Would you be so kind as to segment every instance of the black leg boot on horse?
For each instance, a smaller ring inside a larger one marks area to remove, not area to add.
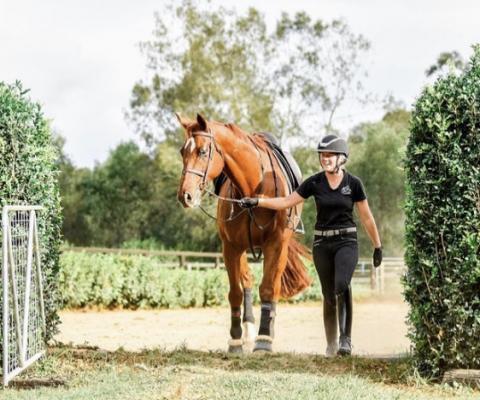
[[[274,335],[274,326],[276,310],[276,302],[263,302],[261,305],[261,317],[260,322],[259,333],[255,341],[255,346],[253,352],[260,351],[272,352],[272,347]]]
[[[327,344],[326,353],[326,357],[333,357],[337,355],[338,347],[337,324],[337,308],[336,299],[334,295],[333,298],[327,300],[324,296],[323,307],[323,316],[324,326]]]
[[[231,338],[228,344],[229,344],[228,353],[243,353],[243,343],[242,334],[241,317],[241,313],[240,308],[231,308],[231,327],[230,332]]]
[[[338,354],[343,356],[347,355],[351,355],[352,348],[351,341],[352,313],[352,295],[351,286],[349,285],[347,289],[342,293],[337,296],[338,320],[340,334]]]

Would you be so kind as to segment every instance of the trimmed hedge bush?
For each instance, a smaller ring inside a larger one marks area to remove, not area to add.
[[[225,269],[191,270],[161,267],[161,260],[142,256],[98,254],[71,252],[66,251],[62,254],[59,278],[59,291],[61,295],[61,303],[64,308],[74,308],[95,306],[109,308],[175,308],[221,306],[228,304],[228,278]],[[314,279],[312,286],[302,294],[288,301],[293,302],[322,299],[318,279]],[[262,271],[261,267],[253,267],[256,287],[260,282]],[[316,274],[313,264],[308,266],[310,275],[315,278]],[[259,303],[258,290],[253,290],[254,302]]]
[[[51,135],[47,120],[43,116],[40,105],[31,101],[25,94],[29,91],[24,90],[19,82],[10,86],[0,81],[0,207],[9,204],[15,205],[22,204],[39,205],[45,207],[39,214],[38,220],[39,234],[41,239],[43,272],[45,277],[44,288],[44,296],[47,324],[47,339],[52,337],[55,332],[58,321],[56,296],[57,292],[57,279],[59,268],[59,255],[61,219],[60,200],[57,181],[58,173],[56,165],[57,151],[51,140]]]
[[[453,368],[480,368],[480,98],[480,47],[476,46],[468,69],[459,76],[451,75],[438,79],[432,87],[427,87],[416,102],[411,124],[411,134],[407,149],[406,171],[407,185],[406,216],[406,261],[408,272],[404,281],[406,299],[410,304],[409,322],[415,362],[420,373],[425,376],[439,377],[445,370]]]

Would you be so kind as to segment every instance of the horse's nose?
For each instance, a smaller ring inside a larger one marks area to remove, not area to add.
[[[192,205],[193,196],[188,192],[186,190],[183,194],[183,196],[180,200],[184,207],[191,207]]]

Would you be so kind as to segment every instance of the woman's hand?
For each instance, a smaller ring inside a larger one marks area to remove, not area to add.
[[[373,258],[373,263],[374,267],[377,267],[381,265],[383,256],[382,255],[382,247],[379,247],[374,249]]]
[[[239,205],[243,208],[252,208],[258,206],[259,198],[255,198],[245,197],[241,199]]]

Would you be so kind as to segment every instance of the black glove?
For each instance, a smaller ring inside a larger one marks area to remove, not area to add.
[[[252,208],[258,206],[259,199],[257,198],[255,198],[245,197],[241,199],[239,205],[243,208]]]
[[[373,258],[373,263],[374,267],[379,267],[382,262],[382,247],[380,247],[374,249]]]

